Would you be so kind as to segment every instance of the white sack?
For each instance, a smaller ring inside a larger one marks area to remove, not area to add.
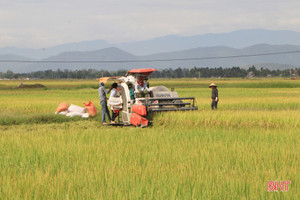
[[[82,115],[83,118],[88,118],[89,117],[89,113],[85,113],[83,114]]]
[[[71,104],[68,109],[68,112],[72,112],[81,113],[81,114],[86,113],[86,109],[82,107],[75,105]]]
[[[69,117],[79,116],[84,118],[88,118],[89,114],[87,113],[72,112],[70,112],[67,114],[65,115]]]
[[[112,110],[121,110],[122,108],[122,102],[123,104],[122,99],[121,97],[110,97],[108,101],[108,105],[111,106]]]
[[[110,97],[108,101],[108,105],[111,106],[121,106],[122,108],[122,102],[123,104],[122,99],[121,97]]]
[[[57,114],[64,115],[65,115],[69,112],[67,111],[62,111]]]

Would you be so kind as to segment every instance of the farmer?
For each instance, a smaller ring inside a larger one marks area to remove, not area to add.
[[[119,97],[117,94],[117,89],[118,85],[117,83],[113,83],[110,87],[111,89],[112,87],[110,97]],[[111,123],[114,124],[115,124],[115,120],[119,113],[120,112],[116,110],[111,107],[112,111],[112,119]]]
[[[128,82],[127,84],[129,89],[130,97],[131,100],[134,100],[135,99],[134,94],[133,87],[132,89],[133,85],[131,82]]]
[[[105,114],[106,114],[109,121],[110,123],[111,121],[111,119],[109,111],[107,105],[107,99],[106,94],[108,94],[111,90],[111,89],[108,91],[105,89],[104,84],[103,82],[99,82],[99,94],[100,102],[102,109],[102,123],[103,125],[107,125],[107,123],[105,119]]]
[[[212,82],[209,86],[210,89],[211,87],[212,91],[212,100],[211,107],[213,111],[214,107],[216,109],[218,109],[217,106],[219,100],[218,95],[217,85],[216,85],[213,83]]]
[[[150,91],[150,90],[147,86],[147,78],[146,80],[143,76],[139,76],[138,81],[135,85],[135,93],[137,94],[141,94],[143,96],[146,94],[144,93],[149,93]],[[144,81],[145,79],[145,83]]]

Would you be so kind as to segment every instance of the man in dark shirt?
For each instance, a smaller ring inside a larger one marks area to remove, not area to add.
[[[212,100],[211,107],[213,111],[214,107],[216,109],[218,109],[217,106],[219,99],[218,94],[217,85],[216,85],[213,83],[209,85],[209,88],[212,88]]]
[[[102,123],[103,125],[107,125],[107,123],[105,119],[105,116],[106,114],[108,119],[110,123],[111,121],[111,119],[109,111],[107,105],[107,99],[106,95],[111,91],[111,89],[108,91],[105,89],[104,84],[105,83],[101,82],[99,84],[100,88],[99,86],[99,94],[100,102],[102,109]]]

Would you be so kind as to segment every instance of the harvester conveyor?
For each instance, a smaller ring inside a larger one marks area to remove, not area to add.
[[[179,111],[196,110],[198,109],[196,105],[195,107],[195,98],[193,97],[156,97],[152,98],[145,98],[143,102],[146,107],[148,112],[155,112],[174,111]],[[182,101],[184,100],[191,100],[192,102],[187,103]]]

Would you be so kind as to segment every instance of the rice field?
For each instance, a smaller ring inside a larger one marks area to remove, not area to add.
[[[62,102],[81,106],[91,100],[100,112],[101,108],[98,99],[97,80],[57,80],[29,81],[24,83],[37,83],[45,85],[47,89],[15,89],[19,81],[0,81],[0,184],[1,182],[0,199],[299,199],[299,177],[300,90],[300,81],[286,79],[254,79],[250,80],[238,79],[178,79],[162,80],[156,79],[150,81],[151,85],[163,85],[176,90],[181,97],[195,96],[199,111],[162,113],[155,116],[153,126],[145,128],[101,126],[101,114],[89,119],[71,118],[54,115],[57,105]],[[212,82],[219,84],[219,111],[210,111],[210,90],[207,86]],[[267,181],[291,181],[288,191],[267,192]]]

